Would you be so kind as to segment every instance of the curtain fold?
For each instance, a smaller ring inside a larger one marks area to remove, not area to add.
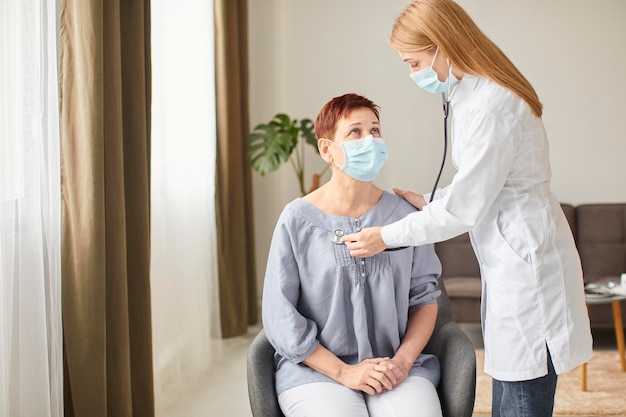
[[[153,416],[150,292],[149,270],[150,250],[149,174],[150,170],[150,103],[149,0],[61,0],[60,15],[59,78],[60,86],[61,153],[63,308],[65,367],[65,415],[85,417],[114,416]]]
[[[0,1],[0,417],[61,417],[63,413],[62,395],[63,381],[61,307],[61,199],[59,167],[59,131],[57,53],[58,37],[57,2],[42,0],[23,0],[19,2]]]
[[[249,130],[247,10],[247,0],[215,0],[215,32],[217,124],[216,214],[218,238],[218,259],[222,334],[226,338],[246,333],[249,325],[258,323],[258,307],[254,251],[251,170],[246,154]]]

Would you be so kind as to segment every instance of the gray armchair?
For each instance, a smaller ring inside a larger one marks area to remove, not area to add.
[[[274,356],[275,350],[266,337],[262,328],[252,342],[249,349],[247,361],[247,377],[249,400],[253,417],[285,417],[280,409],[275,389]]]
[[[453,320],[445,288],[440,281],[439,288],[442,292],[438,300],[439,310],[435,330],[424,351],[435,355],[439,358],[441,365],[441,379],[438,389],[444,417],[471,417],[473,412],[475,396],[476,380],[476,362],[475,349],[467,335],[457,326]],[[279,407],[275,390],[274,363],[273,358],[274,350],[261,329],[252,342],[249,349],[247,361],[247,376],[249,400],[253,417],[284,417]]]

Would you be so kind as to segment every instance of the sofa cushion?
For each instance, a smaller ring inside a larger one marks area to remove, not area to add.
[[[481,297],[481,281],[480,277],[448,277],[443,280],[449,299],[453,318],[456,322],[471,323],[480,323],[481,319],[480,303]]]
[[[621,273],[626,272],[626,204],[586,204],[576,207],[576,220],[577,226],[576,242],[580,255],[586,283],[604,280],[611,276],[617,282]]]
[[[442,262],[442,274],[441,276],[444,280],[449,277],[476,277],[480,278],[480,268],[470,241],[468,232],[443,242],[435,243],[435,250],[437,254]]]
[[[480,299],[482,290],[481,279],[476,277],[447,277],[444,281],[449,298],[452,294],[456,298],[476,298]]]
[[[480,268],[467,233],[451,239],[435,244],[435,250],[442,263],[442,273],[441,278],[447,291],[454,320],[457,322],[480,323],[480,310],[481,288]]]

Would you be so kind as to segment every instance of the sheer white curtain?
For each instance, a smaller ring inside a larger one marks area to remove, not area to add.
[[[60,230],[60,191],[57,59],[57,2],[53,0],[1,0],[0,5],[0,299],[0,417],[62,417],[63,366],[62,361]]]
[[[152,71],[151,262],[153,341],[155,398],[157,412],[175,401],[185,391],[194,387],[206,374],[213,362],[221,356],[214,197],[215,193],[215,111],[213,2],[204,0],[151,0]]]

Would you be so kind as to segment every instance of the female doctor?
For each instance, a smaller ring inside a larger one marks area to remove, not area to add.
[[[397,19],[392,29],[391,44],[409,66],[412,80],[426,92],[442,94],[451,112],[452,161],[458,170],[450,185],[435,192],[434,198],[400,190],[393,190],[421,210],[389,225],[364,229],[343,239],[352,256],[363,258],[373,256],[388,247],[415,246],[447,240],[468,231],[480,266],[482,278],[482,327],[485,350],[485,372],[493,377],[492,416],[552,416],[557,375],[568,371],[589,360],[592,354],[592,341],[584,294],[581,265],[571,232],[559,202],[551,192],[548,144],[542,120],[542,106],[532,86],[494,43],[483,34],[463,9],[451,0],[416,0],[409,4]]]

